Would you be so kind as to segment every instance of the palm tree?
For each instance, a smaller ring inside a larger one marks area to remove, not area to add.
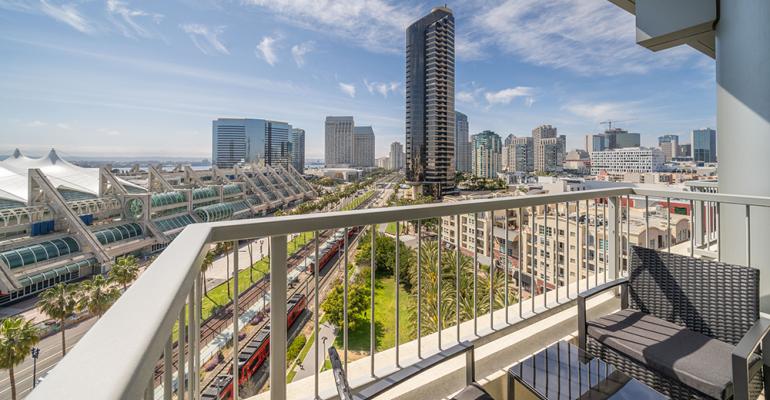
[[[124,292],[127,288],[127,286],[137,278],[139,271],[135,257],[131,255],[118,258],[116,263],[109,272],[109,280],[122,286]]]
[[[204,295],[208,299],[215,304],[220,305],[215,301],[208,295],[206,276],[206,271],[212,266],[215,258],[215,254],[211,251],[208,251],[204,257],[201,267],[201,272],[203,281],[203,285]]]
[[[232,298],[230,287],[230,267],[229,254],[233,247],[232,242],[221,242],[217,244],[217,246],[225,257],[226,261],[226,272],[227,294],[229,299],[233,299]],[[237,253],[235,256],[237,257]]]
[[[40,310],[51,318],[60,321],[62,356],[66,355],[65,323],[68,317],[74,313],[77,304],[76,295],[76,286],[63,283],[59,283],[51,287],[40,294],[38,304]]]
[[[77,306],[80,311],[86,310],[90,313],[100,318],[117,299],[120,295],[119,291],[115,288],[101,275],[96,275],[90,280],[85,281],[80,284],[79,293],[80,297]]]
[[[254,263],[253,258],[253,254],[252,247],[253,241],[250,240],[248,243],[249,260],[250,260],[249,268],[249,272],[250,284],[254,284],[253,277],[253,267]]]
[[[33,347],[39,340],[39,334],[37,329],[31,322],[17,316],[8,318],[4,320],[0,323],[0,368],[9,370],[9,377],[11,388],[11,400],[17,400],[15,376],[14,375],[14,367],[23,362]]]

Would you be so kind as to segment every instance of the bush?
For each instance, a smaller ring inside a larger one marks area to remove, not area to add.
[[[287,362],[291,362],[293,360],[297,357],[304,346],[305,346],[307,339],[304,335],[298,335],[294,340],[288,348],[287,351]]]

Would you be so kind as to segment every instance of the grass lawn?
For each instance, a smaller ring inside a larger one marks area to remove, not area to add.
[[[377,351],[381,351],[393,347],[395,343],[395,280],[391,277],[377,279],[375,291],[375,327],[376,331]],[[404,289],[400,288],[399,298],[400,318],[399,322],[400,342],[404,343],[414,339],[415,335],[409,323],[408,307],[414,301]],[[349,331],[348,345],[351,351],[370,351],[370,325],[368,321],[354,330]],[[342,334],[340,333],[335,340],[335,344],[339,349],[343,348],[342,341]],[[369,319],[369,310],[365,318]]]

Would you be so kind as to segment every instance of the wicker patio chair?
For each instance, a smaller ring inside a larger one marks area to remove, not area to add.
[[[674,399],[708,398],[745,400],[756,398],[769,383],[765,371],[770,371],[770,350],[758,355],[759,344],[769,350],[770,321],[759,318],[759,271],[753,268],[728,264],[661,252],[641,247],[633,247],[630,260],[629,276],[605,284],[581,293],[578,298],[578,316],[579,346],[585,350]],[[621,289],[621,311],[588,321],[586,317],[586,299],[619,285]]]

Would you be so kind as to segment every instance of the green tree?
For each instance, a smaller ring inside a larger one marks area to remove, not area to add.
[[[354,284],[348,286],[348,324],[349,330],[355,330],[358,324],[367,322],[366,314],[370,300],[370,296],[369,289],[359,284]],[[330,323],[339,328],[344,325],[344,286],[339,282],[329,293],[322,305],[322,309]]]
[[[488,313],[490,308],[490,281],[489,266],[479,264],[476,275],[473,259],[463,254],[459,254],[459,299],[458,295],[457,254],[454,250],[444,248],[441,255],[441,324],[444,329],[457,323],[457,312],[456,305],[459,301],[460,323],[472,319],[475,311],[477,316]],[[438,256],[438,247],[435,240],[424,241],[421,256],[421,277],[420,295],[422,304],[420,316],[416,311],[417,305],[416,300],[409,311],[416,326],[418,316],[422,322],[423,334],[434,332],[438,329],[438,272],[437,268]],[[505,278],[503,269],[495,268],[492,282],[494,290],[493,308],[498,309],[504,306],[505,292]],[[515,304],[516,298],[513,286],[509,280],[509,303]],[[417,289],[417,274],[416,269],[410,275],[412,288]],[[477,276],[475,290],[476,307],[474,311],[474,276]]]
[[[226,261],[226,270],[227,294],[229,299],[232,299],[231,291],[230,286],[230,253],[233,248],[232,242],[219,242],[215,247],[215,251],[220,254],[224,254]]]
[[[129,255],[118,258],[116,263],[109,272],[109,279],[113,282],[122,286],[123,290],[125,291],[128,285],[138,278],[139,270],[135,256]]]
[[[81,283],[78,290],[79,298],[77,308],[82,311],[87,311],[99,319],[120,296],[118,289],[110,285],[108,281],[101,275],[97,275],[90,279]]]
[[[66,340],[65,335],[66,323],[66,319],[74,313],[77,303],[75,286],[63,283],[59,283],[43,291],[38,298],[38,306],[41,311],[53,319],[59,321],[60,325],[61,336],[62,356],[66,355]]]
[[[11,400],[17,400],[16,384],[14,372],[14,368],[22,362],[30,353],[32,348],[39,340],[39,335],[38,331],[31,322],[18,317],[10,317],[0,322],[0,368],[8,370],[11,389]]]
[[[393,276],[395,269],[395,254],[396,242],[395,238],[382,234],[378,233],[375,242],[375,252],[376,276],[381,277]],[[399,280],[409,286],[409,272],[414,266],[416,258],[414,250],[407,246],[404,242],[400,242],[399,245]],[[355,258],[355,263],[360,267],[371,267],[371,232],[367,232],[359,241],[359,246]],[[409,291],[409,287],[405,288]]]

